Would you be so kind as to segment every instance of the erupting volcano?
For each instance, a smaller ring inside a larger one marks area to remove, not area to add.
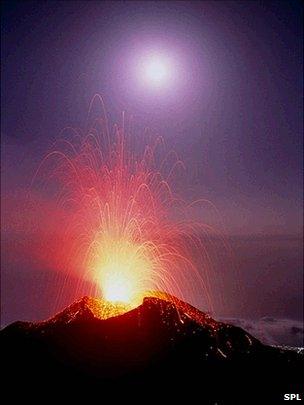
[[[199,201],[190,204],[180,198],[169,185],[183,165],[173,150],[167,152],[162,138],[144,136],[142,141],[131,136],[126,128],[124,114],[122,127],[115,126],[113,131],[109,130],[105,113],[102,118],[95,119],[85,135],[78,130],[68,128],[64,130],[60,138],[41,163],[33,180],[32,187],[48,193],[52,192],[59,208],[65,212],[60,222],[60,238],[53,255],[57,256],[56,268],[61,267],[66,272],[78,272],[77,276],[82,280],[94,281],[94,291],[89,291],[90,295],[99,296],[112,302],[119,302],[134,306],[140,303],[147,290],[159,290],[191,301],[196,290],[204,297],[207,310],[212,310],[210,278],[210,258],[205,245],[202,240],[211,230],[201,222],[191,220],[191,210]],[[103,101],[97,94],[91,102],[90,112],[98,101],[103,106]]]
[[[115,400],[143,398],[149,392],[149,399],[157,400],[162,399],[193,401],[199,397],[206,403],[235,403],[236,394],[247,398],[245,403],[259,403],[259,398],[263,397],[266,403],[277,403],[285,392],[297,392],[301,389],[300,372],[303,357],[295,352],[266,346],[245,331],[237,327],[216,321],[206,314],[172,296],[158,293],[159,297],[147,296],[140,305],[131,310],[123,306],[88,297],[83,297],[47,321],[37,323],[17,322],[2,330],[0,336],[2,345],[5,349],[4,356],[5,380],[4,391],[9,390],[10,399],[22,393],[22,398],[39,399],[35,386],[52,397],[59,398],[79,399],[81,394],[86,399],[96,399],[100,393]],[[19,390],[12,390],[12,382],[17,382]],[[29,385],[34,389],[28,390]]]
[[[302,162],[302,96],[303,40],[302,7],[298,1],[162,1],[8,0],[1,3],[1,210],[1,331],[2,396],[10,404],[112,403],[227,404],[269,404],[291,399],[303,399],[303,299]]]

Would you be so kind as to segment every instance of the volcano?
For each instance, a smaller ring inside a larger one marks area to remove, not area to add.
[[[301,393],[300,369],[303,365],[303,356],[299,352],[267,346],[240,328],[214,320],[208,315],[186,303],[163,294],[163,298],[147,296],[139,306],[131,310],[117,306],[117,311],[106,313],[107,306],[103,301],[88,297],[83,297],[49,320],[37,323],[25,322],[16,322],[1,330],[2,366],[5,382],[3,386],[8,396],[42,400],[40,392],[49,395],[85,396],[123,398],[140,396],[143,403],[146,398],[184,398],[188,400],[198,400],[202,403],[275,403],[284,399],[284,393]]]

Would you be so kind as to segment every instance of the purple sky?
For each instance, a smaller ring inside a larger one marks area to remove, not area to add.
[[[191,189],[194,196],[207,195],[218,207],[225,218],[227,226],[232,233],[297,234],[301,231],[302,137],[302,42],[301,7],[299,2],[167,2],[50,2],[7,2],[3,8],[2,39],[2,134],[18,147],[27,149],[39,159],[40,155],[34,149],[42,145],[48,146],[61,129],[68,125],[83,127],[90,99],[97,92],[103,95],[112,122],[119,120],[122,109],[133,115],[138,128],[149,126],[163,135],[181,154],[191,173]],[[152,90],[139,85],[133,65],[140,52],[150,48],[161,49],[176,58],[177,84],[166,92]]]
[[[252,2],[248,1],[124,2],[66,1],[22,2],[6,1],[2,8],[2,69],[1,90],[2,178],[3,224],[9,222],[10,203],[4,203],[27,187],[38,163],[62,128],[68,125],[82,127],[85,123],[90,100],[95,93],[102,93],[111,122],[119,121],[122,109],[134,117],[135,132],[141,134],[146,126],[164,136],[169,146],[175,148],[188,167],[176,186],[185,198],[191,199],[203,197],[213,202],[220,212],[229,235],[287,236],[295,240],[302,235],[302,162],[303,140],[302,135],[303,101],[302,6],[299,1]],[[268,286],[275,275],[268,268],[277,267],[281,278],[277,300],[284,300],[283,310],[276,315],[299,318],[301,301],[302,251],[299,242],[278,260],[278,248],[268,257],[266,251],[261,261],[246,262],[262,250],[255,245],[238,250],[237,243],[233,246],[247,274],[241,282],[247,285],[250,303],[248,313],[253,312],[258,298],[249,294],[250,286],[256,286],[250,268],[256,266],[264,278],[264,284]],[[136,74],[136,58],[148,49],[157,49],[172,57],[175,77],[174,85],[162,91],[145,87]],[[2,269],[13,275],[19,271],[7,270],[12,264],[7,253],[11,248],[7,240],[23,237],[9,234],[9,226],[4,226]],[[19,317],[34,316],[30,310],[23,313],[17,304],[6,304],[11,293],[4,289],[5,318],[11,320]],[[264,289],[265,307],[255,312],[255,316],[266,315],[268,305],[273,313],[278,306],[269,304],[269,289]],[[205,214],[208,221],[217,225],[218,221],[207,210]],[[10,275],[2,278],[9,285],[14,284]],[[292,278],[285,293],[283,288],[286,278]],[[19,289],[15,295],[24,301],[28,287],[21,298]],[[295,300],[291,304],[286,296]],[[45,308],[40,314],[49,312]]]

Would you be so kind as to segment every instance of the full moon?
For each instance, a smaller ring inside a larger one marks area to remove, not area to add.
[[[145,61],[143,68],[145,80],[153,86],[159,87],[166,84],[169,79],[169,65],[167,60],[161,56],[153,55]]]

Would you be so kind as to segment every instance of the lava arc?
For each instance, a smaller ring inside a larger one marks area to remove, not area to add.
[[[189,205],[175,194],[169,184],[173,174],[182,163],[173,151],[166,152],[162,138],[158,137],[151,141],[143,143],[142,152],[132,146],[132,141],[126,132],[124,123],[121,128],[115,127],[114,133],[110,133],[107,126],[107,120],[98,118],[86,133],[80,135],[76,130],[72,130],[73,137],[58,140],[57,145],[45,158],[39,168],[35,177],[35,182],[51,179],[52,185],[57,191],[57,200],[66,213],[60,225],[62,236],[58,249],[60,262],[70,271],[78,267],[81,271],[80,278],[93,280],[97,290],[86,292],[92,295],[102,296],[111,301],[138,304],[138,300],[148,290],[161,290],[191,302],[196,290],[205,298],[205,308],[211,309],[211,292],[209,280],[210,260],[201,236],[206,234],[206,228],[203,223],[189,219]],[[103,100],[97,95],[93,101]]]

